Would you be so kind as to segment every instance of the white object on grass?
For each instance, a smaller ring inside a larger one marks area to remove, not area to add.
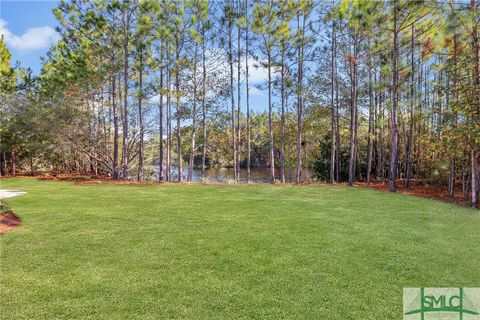
[[[16,190],[10,190],[0,189],[0,200],[3,199],[15,197],[21,195],[25,194],[27,193],[22,191]]]

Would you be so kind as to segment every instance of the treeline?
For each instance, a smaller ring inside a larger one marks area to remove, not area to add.
[[[447,185],[450,198],[461,190],[465,199],[477,206],[479,173],[480,120],[478,2],[430,1],[320,1],[302,0],[268,1],[240,0],[126,1],[62,1],[54,11],[59,23],[60,41],[50,49],[39,76],[34,78],[28,69],[12,68],[5,42],[0,42],[2,99],[1,174],[15,174],[16,168],[62,172],[79,172],[121,179],[145,179],[152,166],[158,166],[159,180],[172,181],[174,170],[178,181],[191,181],[194,167],[204,173],[209,166],[228,166],[234,168],[234,180],[241,181],[240,168],[246,168],[248,181],[252,165],[269,167],[271,181],[285,182],[285,168],[296,167],[296,183],[301,183],[302,169],[314,167],[317,179],[331,181],[389,181],[390,191],[395,191],[400,180],[406,188],[419,181]],[[253,94],[265,96],[264,106],[252,105]],[[257,111],[266,106],[265,114]]]

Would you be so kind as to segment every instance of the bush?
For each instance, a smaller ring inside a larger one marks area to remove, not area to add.
[[[0,214],[3,214],[11,211],[11,210],[4,202],[0,201]]]
[[[224,181],[225,184],[237,184],[237,181],[234,179],[230,178],[226,178]]]
[[[200,177],[199,181],[200,183],[204,183],[207,184],[212,182],[211,178],[207,176],[203,177]]]
[[[331,135],[329,132],[321,141],[320,148],[320,152],[318,156],[315,160],[313,164],[313,174],[312,181],[328,181],[329,179],[331,153],[330,155],[331,145]],[[348,174],[349,152],[348,145],[345,144],[341,146],[339,151],[340,161],[341,166],[340,169],[340,180],[344,181],[348,180]]]

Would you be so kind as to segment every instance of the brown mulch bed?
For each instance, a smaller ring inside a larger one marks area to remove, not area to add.
[[[463,197],[461,182],[456,182],[455,193],[455,197],[451,199],[448,195],[448,191],[446,186],[438,185],[430,185],[422,181],[412,180],[411,188],[403,188],[404,181],[400,178],[397,182],[397,192],[400,193],[424,198],[437,200],[448,203],[452,203],[463,206],[471,207],[470,198],[467,202]],[[353,185],[354,187],[369,188],[384,192],[390,192],[389,189],[388,179],[383,182],[374,181],[369,184],[363,181],[355,182]],[[304,182],[300,185],[311,186],[341,186],[346,187],[349,185],[345,182],[335,183],[334,184],[326,182]],[[288,184],[292,186],[296,184]],[[479,203],[478,209],[480,209],[480,205]],[[469,192],[469,198],[471,195]]]
[[[98,179],[86,180],[78,180],[74,182],[77,184],[106,184],[125,185],[129,185],[133,184],[138,185],[148,184],[152,184],[155,182],[144,181],[146,182],[141,182],[133,180],[114,180],[110,178],[96,178]]]
[[[89,181],[97,179],[104,179],[103,177],[99,177],[87,175],[75,174],[62,174],[60,175],[40,175],[36,177],[39,180],[45,180],[72,181]]]
[[[104,184],[123,185],[157,185],[161,184],[166,185],[178,185],[178,183],[173,181],[169,182],[165,181],[146,180],[142,182],[135,180],[115,180],[108,178],[96,178],[89,180],[79,180],[75,181],[75,184],[88,185]],[[191,183],[184,181],[185,184],[189,184],[200,185],[204,183],[195,182]],[[226,185],[224,183],[206,183],[211,184]]]
[[[11,230],[20,226],[21,222],[20,218],[15,215],[12,211],[8,211],[0,215],[0,234],[3,234]]]
[[[58,179],[54,176],[37,176],[37,179],[40,180],[56,180]]]
[[[436,185],[417,185],[413,184],[410,188],[403,188],[403,180],[397,181],[397,192],[400,193],[424,198],[433,199],[448,203],[452,203],[464,206],[470,206],[470,202],[464,200],[462,191],[461,187],[457,186],[455,192],[455,197],[451,199],[448,195],[448,191],[446,186]],[[382,182],[375,182],[368,184],[364,182],[354,184],[361,187],[370,188],[380,191],[389,192],[389,187],[388,182],[380,183]]]

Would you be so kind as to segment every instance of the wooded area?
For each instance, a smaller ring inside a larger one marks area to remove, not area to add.
[[[313,168],[317,180],[333,182],[389,181],[389,191],[396,192],[398,182],[408,187],[421,181],[447,186],[450,198],[459,193],[474,207],[478,205],[479,182],[480,116],[479,16],[478,1],[388,1],[352,0],[330,1],[295,0],[275,1],[234,0],[134,1],[62,1],[55,11],[62,39],[49,50],[40,75],[35,76],[30,69],[13,64],[3,38],[0,42],[1,127],[0,158],[1,175],[14,175],[19,171],[30,172],[76,173],[142,181],[151,177],[154,167],[160,181],[192,181],[193,168],[199,168],[203,176],[208,167],[230,167],[234,169],[233,179],[250,181],[250,167],[269,167],[271,182],[286,182],[285,169],[295,168],[296,183],[301,183],[302,169]],[[253,92],[265,92],[266,112],[251,103]],[[252,73],[265,75],[261,83],[252,83]],[[247,168],[247,177],[240,176],[241,168]]]

